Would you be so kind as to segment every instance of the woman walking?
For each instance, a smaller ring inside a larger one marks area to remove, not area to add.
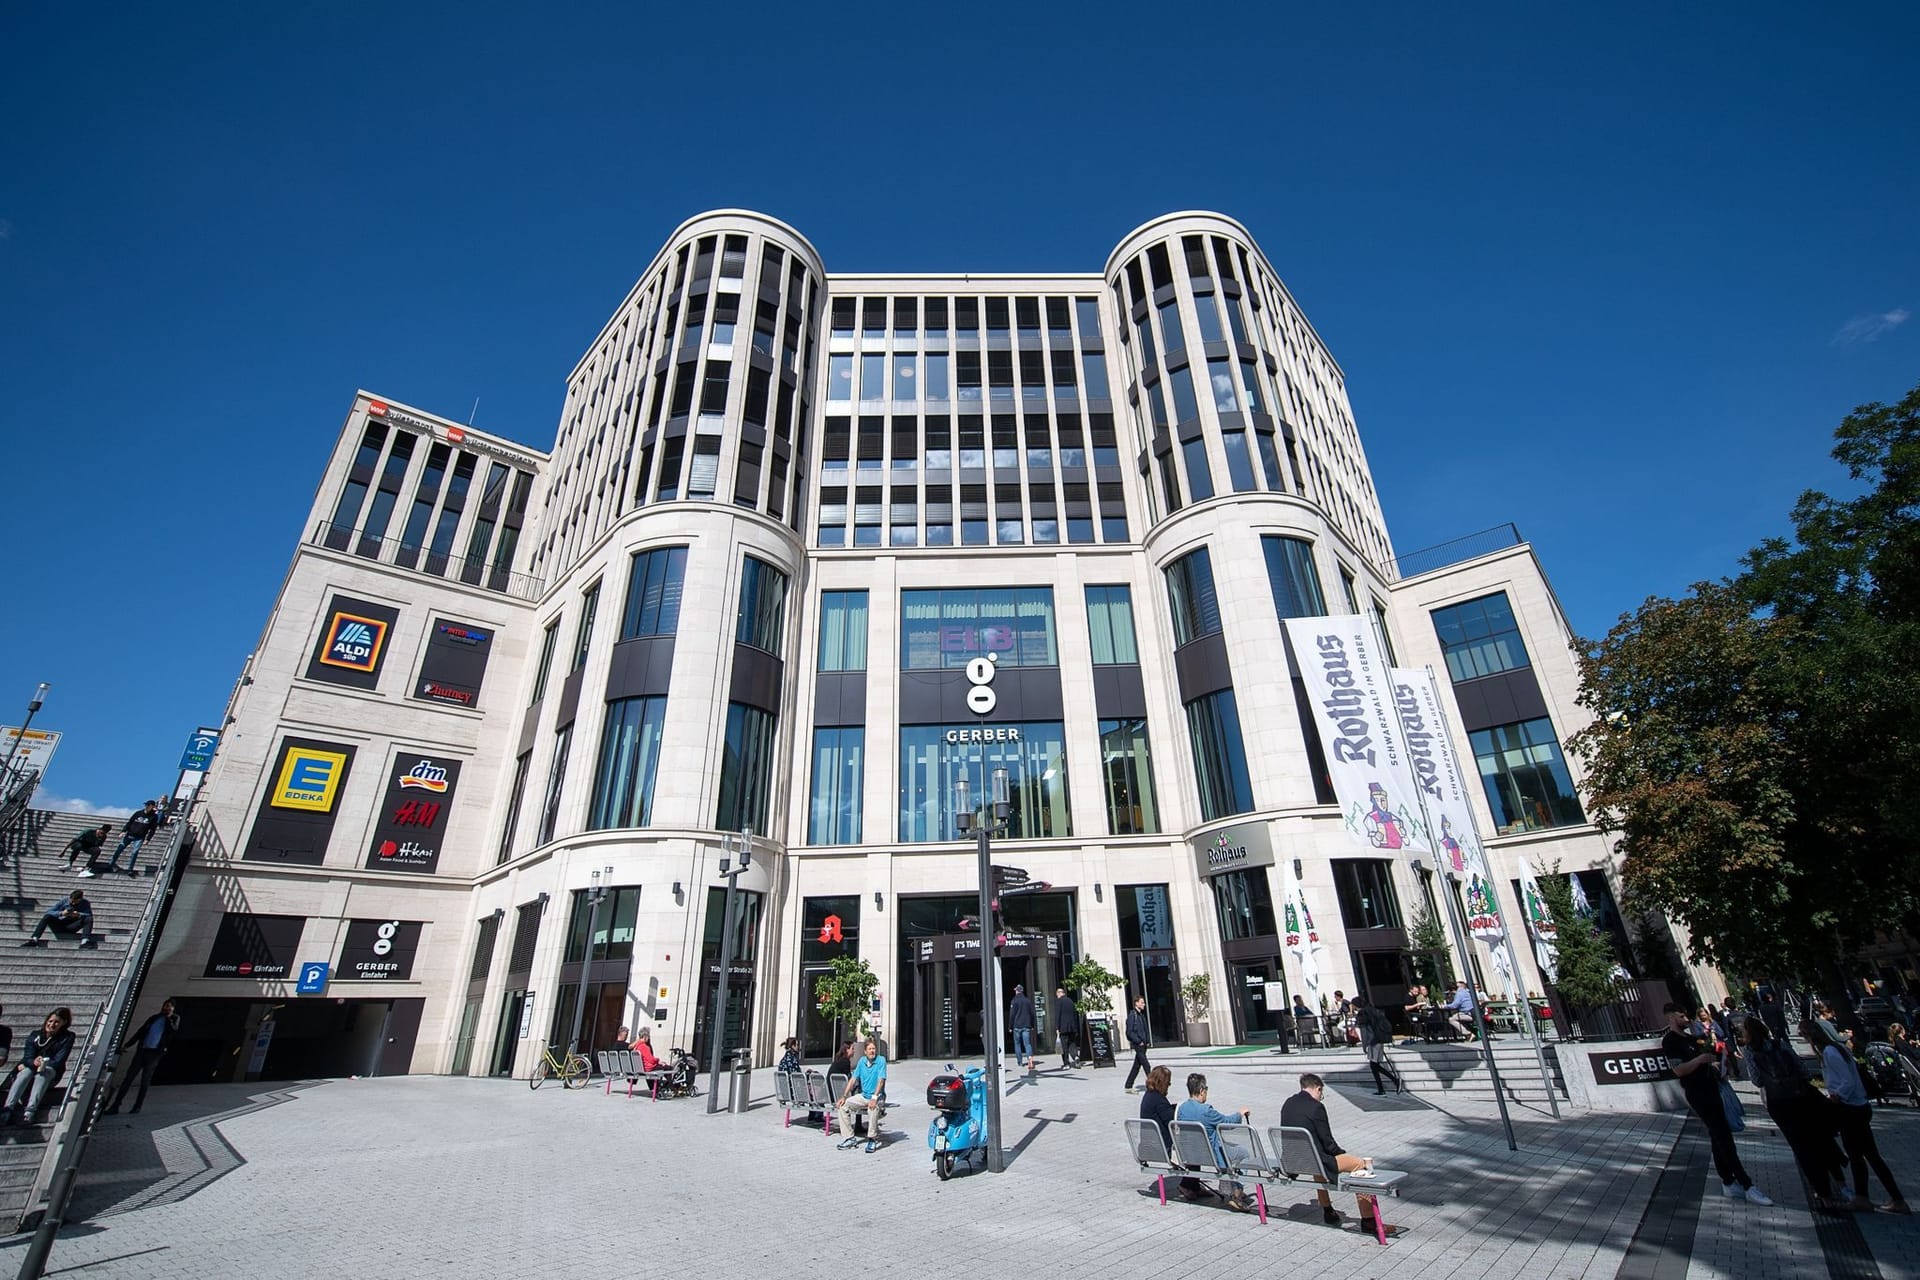
[[[1876,1145],[1871,1129],[1872,1113],[1858,1069],[1850,1053],[1815,1021],[1803,1022],[1800,1032],[1820,1055],[1824,1076],[1840,1135],[1851,1165],[1854,1195],[1851,1205],[1856,1211],[1877,1208],[1884,1212],[1902,1214],[1911,1213]],[[1869,1165],[1891,1198],[1884,1204],[1875,1207],[1866,1195],[1866,1178]]]
[[[1748,1017],[1741,1031],[1746,1040],[1746,1062],[1753,1081],[1762,1091],[1766,1109],[1789,1144],[1799,1168],[1813,1190],[1813,1207],[1827,1212],[1849,1209],[1851,1196],[1842,1173],[1844,1158],[1834,1143],[1834,1126],[1825,1100],[1818,1094],[1792,1045],[1776,1042],[1762,1020]],[[1831,1190],[1834,1182],[1841,1184],[1837,1195]]]

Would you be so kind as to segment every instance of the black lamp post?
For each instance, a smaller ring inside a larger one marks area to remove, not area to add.
[[[4,766],[0,766],[0,784],[4,784],[4,791],[0,791],[0,797],[11,797],[13,785],[12,765],[34,716],[42,706],[51,686],[47,682],[40,682],[28,704],[26,717],[7,754]]]
[[[608,865],[603,873],[597,870],[591,873],[588,900],[590,909],[586,945],[576,996],[576,1007],[570,1039],[569,1052],[579,1052],[579,1035],[584,1018],[588,987],[591,979],[598,914],[610,888],[613,868]],[[593,1033],[597,1035],[597,1001]]]

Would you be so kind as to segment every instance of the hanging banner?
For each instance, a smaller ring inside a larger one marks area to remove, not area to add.
[[[1283,903],[1283,935],[1285,948],[1294,956],[1299,968],[1309,1007],[1318,1008],[1320,977],[1316,952],[1320,945],[1320,940],[1304,895],[1303,886],[1293,871],[1293,859],[1282,859]]]
[[[1439,824],[1437,860],[1443,871],[1461,881],[1470,935],[1494,949],[1503,941],[1498,899],[1471,809],[1467,778],[1452,740],[1447,734],[1434,677],[1430,671],[1395,668],[1392,672],[1395,699],[1405,734],[1413,774],[1426,799],[1429,816]]]
[[[1553,940],[1556,930],[1539,890],[1538,884],[1529,861],[1523,855],[1519,861],[1519,867],[1524,916],[1539,966],[1549,982],[1557,980],[1556,954]]]
[[[1413,789],[1410,757],[1398,723],[1389,666],[1368,619],[1358,615],[1287,619],[1285,624],[1307,690],[1308,712],[1319,730],[1329,771],[1348,835],[1357,843],[1384,853],[1432,852]]]

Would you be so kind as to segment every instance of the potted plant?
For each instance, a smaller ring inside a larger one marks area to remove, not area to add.
[[[840,1040],[840,1028],[845,1025],[849,1035],[859,1037],[866,1022],[866,1032],[878,1036],[879,1028],[871,1022],[871,1002],[879,987],[879,979],[863,957],[836,956],[830,962],[830,972],[815,981],[815,994],[822,1016],[830,1018],[834,1026],[832,1043],[837,1047]]]
[[[1095,1015],[1109,1015],[1113,1005],[1109,992],[1124,985],[1124,980],[1090,957],[1083,957],[1072,966],[1063,983],[1073,995],[1082,1015],[1082,1051],[1096,1065],[1115,1065],[1112,1053],[1117,1051],[1115,1029],[1111,1016],[1101,1016],[1097,1019],[1104,1024],[1109,1054],[1103,1058],[1091,1053],[1091,1033]]]
[[[1186,1017],[1187,1044],[1191,1047],[1203,1047],[1211,1044],[1208,1018],[1211,981],[1209,974],[1201,973],[1190,976],[1180,988],[1185,1007]]]

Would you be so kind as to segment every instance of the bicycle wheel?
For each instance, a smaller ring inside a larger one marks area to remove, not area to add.
[[[529,1088],[537,1090],[546,1079],[548,1074],[548,1066],[544,1056],[541,1061],[537,1062],[529,1079]]]
[[[592,1069],[588,1059],[583,1055],[577,1053],[570,1056],[565,1065],[563,1084],[566,1088],[583,1088],[589,1083]]]

